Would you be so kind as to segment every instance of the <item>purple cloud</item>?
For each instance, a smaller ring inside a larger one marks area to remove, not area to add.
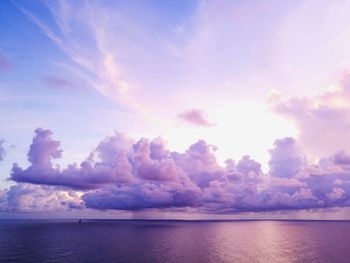
[[[54,185],[79,189],[90,189],[97,188],[102,185],[121,182],[127,182],[133,179],[131,176],[132,168],[128,158],[127,146],[130,141],[118,132],[114,137],[107,138],[101,142],[93,153],[83,162],[79,165],[75,164],[71,164],[66,169],[61,169],[57,166],[53,167],[52,163],[52,159],[60,157],[62,152],[59,148],[60,143],[51,138],[52,132],[48,130],[39,129],[35,131],[36,134],[30,147],[28,154],[28,161],[32,164],[26,169],[22,169],[16,164],[12,165],[11,180],[36,184]],[[129,146],[131,150],[131,143]]]
[[[167,184],[146,183],[141,184],[122,186],[113,186],[85,194],[83,197],[84,202],[88,208],[101,209],[133,210],[140,210],[148,208],[191,207],[199,206],[201,201],[201,192],[198,187],[179,184]]]
[[[270,175],[274,177],[287,178],[291,178],[297,175],[301,170],[305,164],[306,161],[299,148],[295,139],[288,137],[280,140],[276,140],[274,144],[275,147],[269,151],[271,157],[269,163],[270,171]]]
[[[11,61],[4,55],[0,53],[0,73],[3,72],[10,70],[12,66]]]
[[[43,78],[43,80],[48,86],[55,88],[64,89],[75,89],[75,84],[71,81],[67,79],[60,77],[52,75]]]
[[[60,142],[51,139],[52,132],[49,130],[44,130],[40,128],[35,130],[36,137],[34,137],[33,142],[30,147],[28,154],[28,161],[32,163],[32,166],[42,168],[47,168],[45,167],[51,168],[51,160],[61,157],[62,152],[59,148]]]
[[[198,109],[191,109],[178,114],[178,118],[179,118],[183,121],[189,124],[196,126],[211,127],[215,125],[210,122],[209,121],[206,113]]]
[[[68,189],[79,189],[83,194],[78,198],[81,203],[76,208],[88,208],[100,210],[185,209],[189,207],[199,212],[210,213],[227,213],[247,211],[261,211],[295,209],[325,208],[339,206],[350,206],[350,159],[347,152],[340,151],[322,159],[316,164],[308,164],[296,140],[292,138],[277,139],[270,151],[270,173],[264,174],[259,163],[245,155],[237,163],[231,159],[227,160],[225,166],[220,165],[215,156],[216,147],[200,140],[192,145],[184,152],[173,152],[167,149],[165,141],[160,138],[149,140],[144,138],[135,142],[125,134],[116,132],[114,136],[104,138],[81,164],[72,164],[65,168],[53,165],[52,161],[61,156],[60,142],[53,139],[51,130],[37,129],[28,153],[28,159],[31,164],[26,170],[14,163],[10,179],[20,183],[38,184],[39,190],[44,186],[56,191],[74,191]],[[10,200],[9,191],[0,193],[0,207],[8,206],[9,202],[14,206],[14,202]],[[25,196],[24,192],[12,190],[14,196],[18,195]]]
[[[80,209],[84,207],[83,203],[78,194],[74,191],[59,191],[53,187],[27,184],[22,184],[22,183],[11,187],[8,189],[0,190],[0,211],[5,212],[14,212],[18,211],[23,212],[49,212],[56,211],[60,212],[66,210],[71,210]]]
[[[337,152],[332,156],[331,156],[333,163],[339,165],[350,165],[350,156],[345,150],[341,150]]]
[[[327,91],[320,95],[312,97],[298,97],[290,98],[285,100],[281,96],[277,95],[271,97],[271,105],[274,111],[281,115],[290,119],[295,123],[299,131],[299,138],[300,142],[307,151],[313,155],[318,157],[323,156],[341,149],[350,150],[350,140],[348,140],[348,132],[350,129],[350,106],[349,102],[350,96],[350,74],[347,72],[339,83],[339,87],[335,89]]]
[[[0,139],[0,161],[3,161],[6,153],[5,151],[4,144],[4,140],[2,139]]]

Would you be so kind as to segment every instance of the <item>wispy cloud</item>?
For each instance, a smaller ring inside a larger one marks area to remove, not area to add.
[[[54,88],[71,89],[75,89],[76,87],[76,86],[73,82],[68,79],[52,75],[46,77],[44,77],[43,80],[47,85]]]
[[[35,14],[21,6],[17,5],[18,9],[52,41],[74,64],[74,71],[79,71],[79,75],[91,86],[108,98],[124,106],[133,108],[137,106],[129,95],[130,84],[123,77],[118,63],[114,54],[109,48],[107,44],[109,40],[109,33],[105,31],[108,26],[106,23],[111,20],[110,14],[101,6],[93,6],[86,2],[80,3],[78,6],[64,1],[59,1],[54,3],[46,2],[48,8],[51,12],[56,28],[43,21]],[[88,36],[80,37],[82,31],[86,32]],[[104,19],[95,19],[97,16]]]

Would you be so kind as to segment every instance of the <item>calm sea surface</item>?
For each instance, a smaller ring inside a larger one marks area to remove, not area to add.
[[[205,222],[159,221],[131,221],[87,220],[80,224],[76,221],[22,220],[0,220],[0,262],[149,262],[279,262],[350,262],[350,222],[292,221],[251,221]]]

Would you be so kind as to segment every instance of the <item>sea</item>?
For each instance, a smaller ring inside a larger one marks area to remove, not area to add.
[[[80,223],[76,220],[7,220],[0,220],[0,262],[95,262],[158,262],[162,263],[171,262],[201,262],[205,263],[234,262],[319,262],[350,262],[350,222],[344,221],[190,221],[152,220],[84,220]]]

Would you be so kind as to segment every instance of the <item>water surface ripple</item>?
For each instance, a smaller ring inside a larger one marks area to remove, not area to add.
[[[175,221],[156,221],[138,220],[134,221],[102,220],[86,220],[80,225],[77,221],[23,220],[0,220],[0,262],[149,262],[244,262],[350,262],[350,222],[312,221],[239,221],[217,222],[213,221],[197,222]]]

